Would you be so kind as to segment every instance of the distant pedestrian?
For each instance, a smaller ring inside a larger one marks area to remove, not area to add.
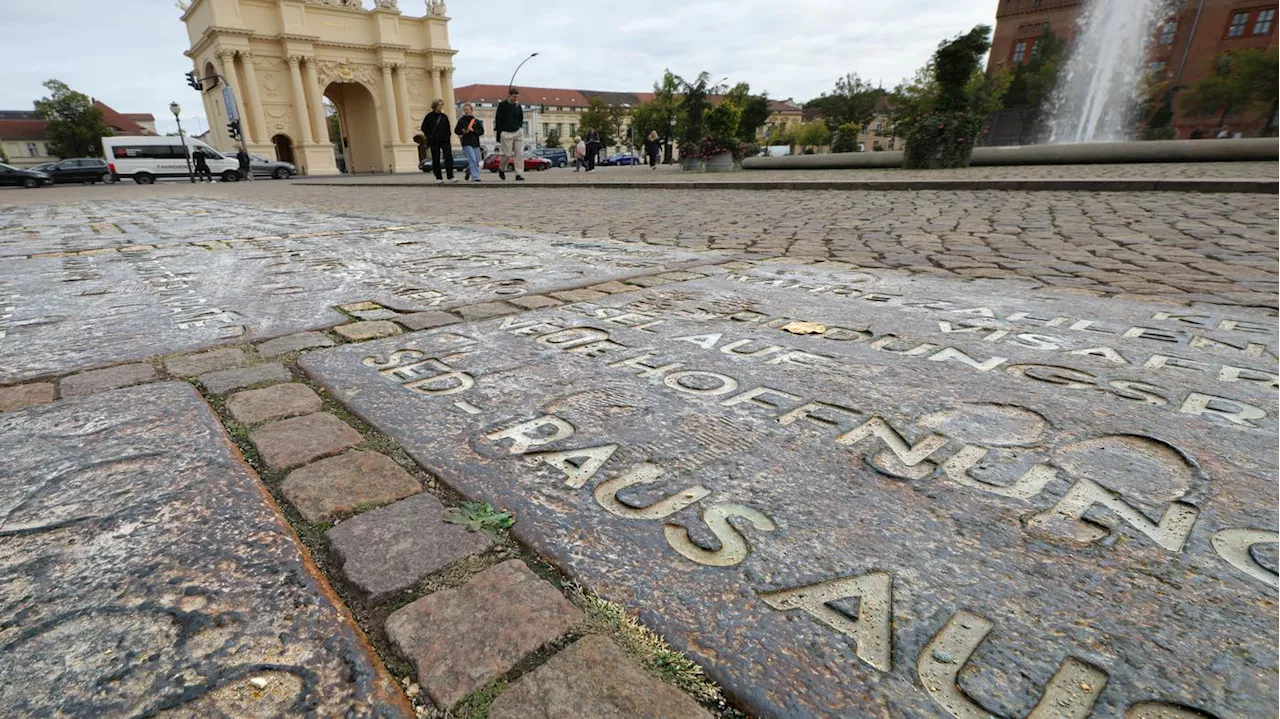
[[[1204,139],[1206,135],[1205,131],[1200,127],[1196,127],[1190,134],[1189,139],[1193,140],[1197,140]]]
[[[207,163],[207,154],[202,147],[196,147],[192,153],[192,158],[194,162],[194,168],[195,176],[202,181],[213,182],[211,171]]]
[[[239,178],[241,181],[248,179],[251,171],[251,159],[246,149],[242,147],[237,153]]]
[[[460,137],[462,149],[467,159],[467,180],[474,182],[480,182],[480,173],[481,152],[480,137],[484,135],[484,127],[482,121],[473,115],[473,106],[467,102],[463,107],[463,114],[459,119],[454,133]]]
[[[505,180],[506,176],[505,169],[508,162],[512,163],[516,181],[523,181],[523,128],[524,124],[523,111],[519,101],[519,88],[511,87],[508,92],[508,98],[499,104],[495,116],[495,131],[500,147],[500,155],[498,165],[500,179]]]
[[[422,132],[427,141],[431,154],[433,170],[437,183],[444,183],[444,178],[441,172],[442,158],[447,172],[448,181],[454,181],[454,169],[449,118],[442,111],[444,104],[442,99],[435,99],[431,104],[431,112],[426,115],[421,125]]]
[[[582,169],[586,168],[587,143],[583,139],[579,139],[575,146],[575,173]]]
[[[590,129],[587,133],[586,137],[587,151],[586,155],[587,159],[587,164],[586,171],[593,171],[601,148],[601,141],[599,133],[594,129]]]
[[[645,149],[651,170],[656,168],[661,150],[661,142],[658,134],[656,130],[651,130],[645,142]]]
[[[1232,136],[1228,128],[1224,126],[1219,129],[1215,136],[1216,139],[1228,139]]]

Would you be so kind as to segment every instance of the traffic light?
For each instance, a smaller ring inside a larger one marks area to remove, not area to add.
[[[239,120],[232,120],[227,126],[230,135],[233,140],[241,140],[241,125]]]
[[[198,91],[203,90],[203,85],[201,81],[196,78],[196,73],[193,71],[186,73],[187,81],[189,86]]]

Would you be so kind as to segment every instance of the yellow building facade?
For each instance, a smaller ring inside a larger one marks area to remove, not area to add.
[[[396,0],[376,0],[374,9],[363,9],[359,0],[192,0],[181,15],[190,39],[190,56],[197,76],[204,81],[203,102],[211,126],[210,143],[224,152],[239,145],[229,136],[223,84],[231,86],[249,152],[296,163],[305,175],[337,175],[340,161],[348,172],[416,171],[419,155],[414,137],[434,98],[453,108],[453,67],[444,0],[426,0],[424,17],[403,14]],[[341,137],[331,137],[325,101],[336,110]]]

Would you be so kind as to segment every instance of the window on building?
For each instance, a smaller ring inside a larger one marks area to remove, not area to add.
[[[570,122],[569,127],[569,134],[572,138],[576,136],[576,124]]]
[[[36,143],[32,142],[33,143],[27,143],[27,149],[29,157],[35,157],[39,156],[38,152],[38,148]]]
[[[523,126],[523,132],[527,135],[530,131],[530,122],[528,121],[524,121]]]
[[[542,125],[542,133],[544,137],[548,136],[550,133],[550,124],[544,122]]]
[[[556,134],[563,137],[563,123],[556,123],[555,128]]]
[[[1012,61],[1015,63],[1022,63],[1026,59],[1028,42],[1024,40],[1020,40],[1015,43],[1013,50]]]
[[[884,130],[884,126],[883,122],[877,122],[874,127],[874,133],[877,135],[881,135]]]
[[[1259,11],[1252,31],[1252,35],[1269,35],[1272,29],[1277,11],[1275,7]]]
[[[1249,12],[1238,12],[1233,14],[1226,35],[1228,38],[1239,37],[1243,36],[1249,19]]]
[[[1172,20],[1164,24],[1161,30],[1159,40],[1159,44],[1164,45],[1169,45],[1173,43],[1176,37],[1178,28],[1178,20]]]

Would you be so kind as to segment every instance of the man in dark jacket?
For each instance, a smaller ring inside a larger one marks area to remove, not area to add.
[[[250,179],[251,167],[251,160],[247,151],[242,147],[237,153],[237,157],[239,169],[239,179],[242,180]]]
[[[586,139],[587,147],[587,166],[586,171],[593,171],[601,148],[601,140],[598,131],[593,128],[588,131]]]
[[[449,182],[454,180],[454,173],[453,156],[451,148],[451,126],[448,118],[442,111],[444,103],[439,99],[435,99],[430,106],[432,110],[424,119],[421,126],[422,132],[427,141],[431,154],[433,171],[438,183],[444,182],[441,172],[442,152]]]
[[[512,162],[517,181],[524,181],[523,174],[524,161],[523,156],[523,113],[519,101],[519,90],[514,87],[509,88],[508,98],[499,104],[495,116],[495,132],[500,145],[499,178],[505,180],[505,168],[508,162]]]
[[[203,181],[213,182],[213,180],[210,168],[207,163],[207,153],[200,147],[196,147],[191,154],[194,161],[194,171],[195,177]]]

